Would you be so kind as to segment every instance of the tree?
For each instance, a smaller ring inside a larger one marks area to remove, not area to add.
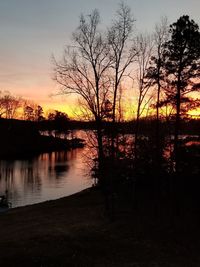
[[[162,146],[163,142],[161,142],[160,123],[160,115],[161,101],[163,90],[165,86],[165,81],[164,60],[164,56],[165,44],[168,40],[169,35],[168,30],[169,32],[168,22],[166,17],[163,17],[160,22],[161,23],[156,24],[155,29],[153,36],[154,45],[153,54],[150,61],[150,65],[147,71],[147,76],[151,81],[152,85],[155,89],[155,103],[151,106],[156,109],[156,118],[155,137],[152,144],[155,144],[155,152],[154,165],[155,173],[154,178],[155,182],[155,207],[157,206],[158,202],[158,191],[160,180],[161,167],[162,151]]]
[[[66,138],[68,127],[68,125],[69,119],[67,114],[63,112],[56,110],[54,112],[53,121],[53,125],[55,132],[55,137],[60,137],[63,133]],[[50,116],[49,117],[50,119]],[[52,120],[52,117],[51,118]]]
[[[98,11],[94,10],[88,17],[81,15],[79,26],[73,35],[74,46],[70,47],[64,51],[63,61],[58,62],[54,59],[55,71],[55,79],[62,87],[61,89],[63,94],[76,94],[79,96],[93,116],[96,123],[97,128],[98,142],[99,154],[101,158],[103,157],[102,134],[101,124],[102,120],[104,103],[108,99],[110,80],[106,72],[110,66],[111,60],[109,56],[109,51],[107,43],[99,30],[100,17]]]
[[[199,89],[199,86],[196,85],[199,84],[200,68],[200,34],[198,25],[186,15],[179,18],[176,22],[170,25],[169,34],[170,32],[170,39],[165,44],[165,49],[164,53],[165,61],[165,72],[166,80],[168,85],[166,92],[167,98],[175,105],[176,111],[175,123],[174,144],[174,150],[176,166],[176,172],[178,169],[178,139],[179,135],[180,127],[181,105],[184,100],[184,98],[187,94]]]
[[[155,50],[154,54],[151,59],[151,65],[148,71],[148,75],[152,80],[152,85],[155,85],[157,93],[156,98],[156,115],[157,123],[159,122],[159,118],[160,98],[161,90],[164,86],[164,74],[165,76],[163,65],[164,67],[164,59],[163,55],[165,46],[164,46],[168,39],[169,34],[168,33],[168,22],[166,17],[163,17],[160,23],[155,25],[155,30],[153,38],[154,38],[154,46]]]
[[[21,108],[22,104],[22,99],[19,97],[14,96],[9,93],[11,92],[5,92],[0,94],[2,94],[2,96],[0,98],[0,117],[2,117],[2,116],[8,119],[12,119],[17,117],[18,113],[18,110]]]
[[[43,112],[44,114],[42,106],[38,105],[37,105],[34,111],[35,115],[34,113],[35,119],[36,121],[40,121],[44,119]]]
[[[165,44],[168,40],[169,35],[169,31],[168,22],[166,17],[163,17],[160,22],[160,23],[156,24],[155,29],[154,36],[153,34],[154,44],[154,50],[153,55],[151,58],[150,66],[147,73],[147,77],[151,78],[152,80],[152,85],[155,87],[156,91],[156,104],[152,106],[156,108],[156,141],[157,151],[159,151],[160,147],[159,141],[160,139],[160,124],[159,119],[160,121],[161,94],[161,90],[164,89],[165,85],[165,81],[164,76],[165,78],[164,63],[164,56]]]
[[[44,119],[43,115],[44,111],[43,113],[43,108],[39,105],[36,104],[31,101],[29,101],[25,100],[24,102],[23,113],[23,117],[25,120],[36,121],[40,121]]]
[[[5,112],[4,104],[2,92],[0,90],[0,119],[2,117]]]
[[[139,121],[141,116],[145,109],[149,104],[152,98],[152,96],[148,94],[152,86],[152,78],[147,75],[152,54],[153,48],[153,44],[152,40],[150,36],[139,35],[137,38],[137,48],[138,54],[137,52],[136,67],[137,67],[136,74],[136,78],[138,93],[137,108],[136,115],[135,136],[135,143],[134,148],[135,158],[137,158],[137,147],[139,131]],[[145,101],[146,98],[146,103]]]
[[[133,31],[134,19],[132,15],[129,7],[123,3],[121,3],[119,9],[117,10],[117,14],[116,18],[113,22],[113,24],[108,31],[108,41],[110,48],[110,56],[112,60],[112,65],[111,65],[113,72],[113,98],[112,117],[112,121],[115,122],[116,118],[116,111],[117,97],[120,85],[120,83],[125,75],[128,76],[127,70],[133,61],[137,53],[135,47],[134,49],[133,43],[131,39]]]
[[[34,111],[33,107],[32,107],[29,105],[25,105],[24,110],[24,119],[26,120],[33,121],[34,119]]]
[[[44,121],[40,124],[43,125],[44,129],[49,131],[48,132],[49,136],[52,136],[53,134],[52,133],[54,132],[54,136],[57,137],[62,137],[66,138],[68,133],[69,119],[68,115],[66,113],[56,110],[52,110],[54,111],[49,111],[47,116],[47,120]]]

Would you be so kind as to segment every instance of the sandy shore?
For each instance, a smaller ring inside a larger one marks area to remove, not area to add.
[[[104,207],[104,200],[100,192],[94,189],[89,189],[69,197],[30,206],[13,209],[6,213],[0,215],[0,266],[5,267],[19,266],[26,267],[38,266],[42,267],[57,266],[104,266],[165,267],[173,266],[178,267],[200,266],[199,245],[199,238],[196,234],[192,235],[187,229],[174,232],[169,229],[164,230],[148,223],[142,222],[130,212],[123,212],[119,213],[115,221],[111,222],[105,214]]]

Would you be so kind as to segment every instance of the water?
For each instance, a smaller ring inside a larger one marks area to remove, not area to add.
[[[91,186],[93,182],[89,174],[89,167],[85,155],[87,153],[88,147],[64,151],[40,154],[39,156],[26,160],[0,160],[0,195],[4,194],[7,189],[9,200],[12,204],[12,207],[24,206],[27,205],[42,202],[48,200],[55,199],[73,194]]]
[[[12,207],[24,206],[27,205],[37,203],[70,195],[92,186],[93,182],[92,178],[89,176],[93,154],[92,148],[96,146],[94,135],[92,131],[74,131],[73,136],[85,139],[87,145],[83,148],[75,149],[68,151],[45,153],[28,160],[0,160],[0,195],[4,194],[7,189],[9,200],[12,204]],[[196,136],[182,136],[181,139],[188,139],[187,145],[199,143]],[[171,158],[172,148],[170,143],[170,146],[166,146],[164,153],[165,158]],[[133,135],[126,135],[125,143],[128,145],[128,150],[130,150],[129,146],[134,140]],[[122,146],[123,151],[127,153],[126,149]]]

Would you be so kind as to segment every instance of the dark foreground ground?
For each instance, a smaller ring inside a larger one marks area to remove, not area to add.
[[[41,266],[39,267],[60,266],[108,266],[159,267],[181,267],[200,266],[200,247],[199,232],[192,227],[184,226],[172,228],[167,226],[163,227],[149,221],[141,220],[139,215],[135,215],[129,211],[118,212],[115,222],[111,222],[105,214],[104,209],[104,202],[102,196],[98,190],[90,189],[66,198],[25,207],[13,209],[6,213],[0,215],[0,266],[5,267],[19,266],[24,267]]]

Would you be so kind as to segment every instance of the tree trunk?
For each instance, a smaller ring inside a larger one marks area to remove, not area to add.
[[[177,91],[177,93],[176,98],[177,96],[176,103],[176,116],[175,125],[174,142],[174,151],[175,167],[175,172],[177,173],[179,170],[179,165],[180,161],[179,156],[179,139],[180,123],[180,107],[181,103],[180,98],[181,96],[180,89],[178,86]]]

